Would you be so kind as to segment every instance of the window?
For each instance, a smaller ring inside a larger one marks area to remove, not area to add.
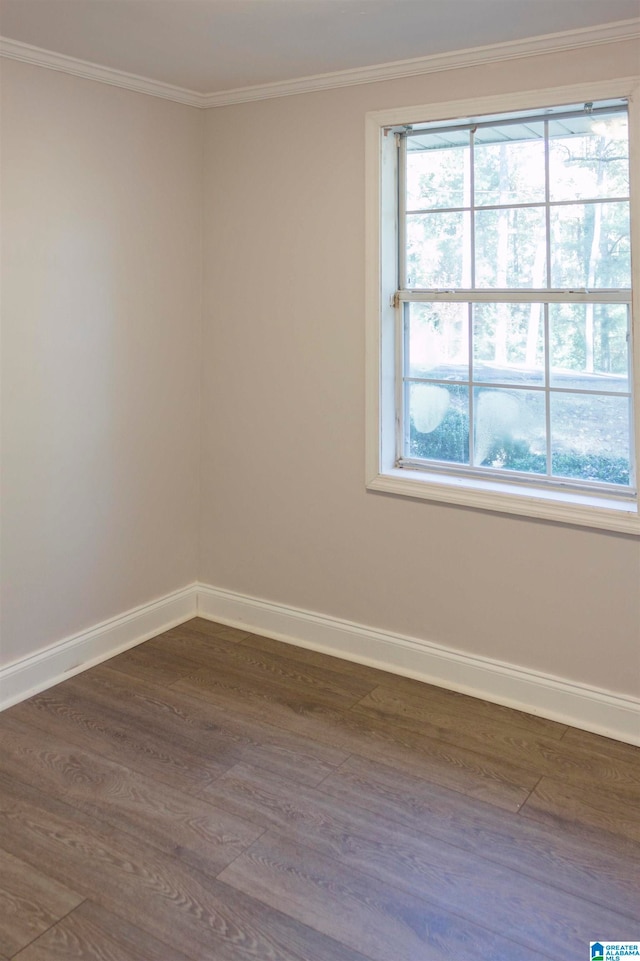
[[[376,175],[377,230],[371,232],[370,305],[375,311],[376,350],[371,351],[370,397],[377,409],[370,421],[369,486],[376,489],[638,533],[634,397],[633,296],[632,290],[629,95],[576,98],[577,89],[539,94],[538,105],[495,109],[499,102],[439,106],[436,117],[416,109],[411,119],[383,113],[370,118],[371,151],[374,130],[379,165],[370,157],[370,177]]]

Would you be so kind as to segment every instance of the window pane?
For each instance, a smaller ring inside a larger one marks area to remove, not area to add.
[[[476,211],[475,247],[476,263],[476,287],[519,288],[546,287],[546,236],[544,207]]]
[[[422,135],[418,138],[407,138],[406,187],[407,193],[406,202],[408,210],[415,209],[469,206],[470,185],[469,158],[468,133],[466,146],[444,147],[442,135]]]
[[[629,439],[629,399],[590,394],[551,394],[552,475],[625,485],[630,484]]]
[[[407,367],[410,377],[427,377],[435,379],[456,380],[469,380],[468,357],[468,305],[461,303],[413,304],[406,304],[408,311],[408,322]]]
[[[408,400],[410,423],[409,456],[434,460],[468,464],[468,387],[455,385],[449,386],[413,383],[409,385]]]
[[[545,172],[544,127],[543,123],[533,123],[478,129],[475,136],[474,161],[475,205],[485,205],[545,202]]]
[[[623,304],[550,304],[549,309],[550,339],[550,382],[553,387],[586,390],[629,391],[629,373],[628,308]]]
[[[473,309],[474,322],[473,333],[473,381],[510,383],[524,385],[544,385],[544,309],[542,303],[522,304],[500,304],[476,304]]]
[[[551,208],[551,286],[562,288],[627,288],[631,285],[629,227],[629,206],[627,202],[613,203],[573,204]]]
[[[428,213],[407,216],[407,286],[415,288],[457,288],[470,286],[470,221],[468,213]]]
[[[474,392],[474,465],[497,469],[541,473],[546,473],[545,397],[543,392],[522,390],[477,388]]]
[[[628,197],[629,190],[628,126],[626,113],[596,114],[592,119],[582,118],[551,121],[549,127],[550,198],[557,201],[568,200]],[[580,132],[572,135],[571,128]],[[590,129],[584,131],[585,121]]]

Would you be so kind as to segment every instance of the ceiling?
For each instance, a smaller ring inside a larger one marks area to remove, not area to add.
[[[61,54],[205,94],[341,71],[604,24],[640,17],[640,0],[0,0],[0,35]]]

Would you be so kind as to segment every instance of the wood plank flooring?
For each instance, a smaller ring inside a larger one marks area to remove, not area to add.
[[[640,749],[536,717],[196,618],[0,714],[0,961],[473,961],[587,960],[590,940],[640,938]]]

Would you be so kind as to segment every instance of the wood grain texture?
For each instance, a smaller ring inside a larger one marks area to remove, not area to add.
[[[93,752],[81,751],[49,733],[42,744],[37,729],[7,717],[0,727],[0,767],[5,773],[55,797],[63,798],[66,804],[118,828],[171,855],[178,851],[183,862],[213,876],[239,854],[263,832],[256,825],[216,808],[205,802],[108,760]]]
[[[181,684],[188,686],[193,692],[203,688],[212,698],[228,696],[232,698],[250,696],[287,707],[293,710],[324,708],[346,711],[359,700],[359,696],[310,683],[305,683],[301,677],[293,682],[284,678],[278,679],[274,673],[264,675],[245,670],[242,666],[220,663],[214,667],[205,667],[176,681],[176,687]]]
[[[356,872],[331,858],[320,855],[300,843],[269,832],[221,874],[220,878],[303,923],[363,952],[375,961],[415,961],[419,959],[457,961],[516,958],[522,961],[551,957],[471,923],[455,914],[443,911],[423,900]]]
[[[315,664],[305,664],[277,654],[268,654],[247,643],[248,638],[240,644],[222,640],[224,635],[205,635],[174,628],[158,638],[148,642],[143,646],[152,653],[157,651],[165,655],[173,654],[179,656],[197,657],[201,667],[207,667],[215,671],[241,670],[246,677],[254,677],[259,681],[273,680],[293,688],[300,688],[343,695],[351,704],[374,689],[371,683],[357,675]]]
[[[503,961],[581,957],[595,931],[634,939],[640,925],[640,750],[471,698],[195,618],[111,662],[74,677],[0,715],[0,849],[17,870],[5,870],[0,882],[14,919],[1,927],[13,940],[0,953],[19,961],[469,961],[480,957]],[[28,931],[11,928],[22,904]],[[71,900],[51,898],[51,892],[71,892]]]
[[[139,677],[149,682],[161,685],[167,685],[181,677],[194,673],[201,667],[196,656],[190,658],[184,654],[180,656],[167,654],[157,649],[152,652],[147,644],[131,649],[109,660],[109,665],[111,669],[133,677]]]
[[[594,752],[582,746],[528,732],[517,724],[513,725],[501,713],[495,712],[494,717],[488,711],[480,718],[474,710],[467,714],[465,702],[458,702],[460,710],[457,714],[434,707],[430,697],[420,698],[401,694],[388,688],[377,688],[354,707],[354,711],[447,742],[451,742],[490,756],[495,755],[514,764],[551,777],[571,780],[574,784],[583,783],[587,789],[596,781],[605,789],[611,786],[617,790],[626,792],[630,802],[640,804],[640,768],[637,761]]]
[[[199,617],[195,617],[179,626],[180,631],[185,631],[200,634],[207,634],[215,636],[238,643],[248,641],[254,636],[250,632],[235,628]],[[160,637],[164,635],[157,635]]]
[[[586,791],[582,784],[574,784],[544,777],[540,781],[522,809],[522,815],[550,823],[554,820],[559,823],[566,821],[596,827],[630,839],[640,844],[640,804],[630,802],[627,793],[594,781],[591,790]]]
[[[222,961],[236,961],[244,957],[267,958],[274,961],[362,961],[361,957],[265,905],[226,885],[184,867],[178,858],[170,858],[99,821],[51,800],[37,790],[0,775],[0,827],[8,847],[20,848],[27,863],[43,865],[45,871],[63,884],[74,878],[83,895],[168,945],[170,958],[173,950],[187,952],[196,961],[210,957]]]
[[[163,689],[136,678],[124,677],[102,665],[70,680],[65,686],[66,690],[77,692],[94,703],[103,703],[108,706],[117,701],[122,718],[131,718],[132,723],[152,724],[155,731],[170,739],[176,734],[195,740],[199,745],[214,735],[216,746],[227,745],[229,759],[242,760],[273,771],[280,771],[291,779],[310,784],[318,784],[349,756],[345,751],[266,723],[253,721],[240,711],[219,708],[214,702]]]
[[[248,717],[282,727],[349,753],[357,753],[412,773],[421,773],[431,781],[491,802],[510,810],[517,810],[538,781],[539,775],[532,769],[527,770],[495,757],[435,739],[377,719],[362,716],[353,711],[337,711],[294,693],[288,701],[266,697],[250,688],[223,689],[208,670],[179,680],[171,686],[172,690],[203,698],[231,711],[240,710]]]
[[[216,658],[221,659],[230,654],[240,641],[249,638],[250,634],[218,625],[212,625],[212,630],[204,631],[200,619],[195,619],[179,627],[171,629],[143,644],[126,651],[110,659],[109,664],[111,669],[161,685],[169,684],[180,677],[194,672],[206,665],[208,656],[212,666],[216,666]]]
[[[329,668],[338,672],[361,679],[369,684],[371,689],[377,686],[389,681],[392,675],[380,669],[344,660],[335,656],[318,652],[289,643],[258,635],[252,634],[243,639],[240,643],[271,655],[280,656],[305,665]],[[394,680],[408,681],[407,679],[393,676]],[[416,680],[409,683],[420,684]]]
[[[509,723],[512,728],[520,728],[532,734],[538,734],[558,739],[562,738],[567,730],[566,726],[554,721],[495,704],[467,695],[449,690],[411,678],[388,673],[383,670],[352,662],[287,643],[256,635],[249,635],[241,644],[273,655],[287,658],[309,666],[328,667],[349,676],[360,678],[369,685],[371,690],[380,687],[387,689],[402,697],[415,698],[422,704],[450,714],[497,720],[501,718]]]
[[[185,954],[158,941],[148,933],[90,901],[85,901],[79,906],[35,941],[14,957],[14,961],[169,961],[169,949],[171,961],[194,961]]]
[[[212,732],[198,744],[175,735],[169,741],[156,731],[151,723],[141,721],[134,724],[130,718],[124,720],[120,705],[115,701],[109,706],[78,695],[66,682],[9,709],[8,716],[32,723],[48,734],[55,734],[85,750],[92,751],[181,790],[195,791],[234,764],[237,759],[224,739],[219,741]]]
[[[565,745],[570,748],[577,748],[598,755],[603,755],[608,758],[637,765],[638,761],[639,747],[575,728],[568,728],[562,738]]]
[[[504,723],[512,730],[533,736],[540,736],[559,740],[564,737],[567,727],[557,722],[486,701],[461,693],[448,690],[408,678],[388,677],[373,690],[372,695],[379,691],[397,699],[395,709],[407,718],[414,717],[420,720],[424,718],[424,712],[431,713],[435,716],[443,715],[490,725]]]
[[[568,820],[563,823],[561,830],[468,798],[419,778],[354,755],[322,783],[319,790],[330,798],[335,798],[356,809],[364,809],[386,818],[391,833],[397,824],[454,844],[487,860],[513,869],[548,885],[551,878],[554,887],[592,902],[603,904],[635,919],[640,912],[640,846],[602,831],[586,829],[584,825]]]
[[[66,914],[82,901],[82,897],[72,890],[28,863],[0,849],[0,951],[10,957],[52,925],[58,917]]]
[[[599,930],[630,930],[633,924],[616,910],[565,892],[543,880],[535,880],[519,870],[506,868],[458,846],[457,839],[439,840],[422,831],[395,825],[390,832],[388,820],[334,798],[322,797],[317,791],[300,787],[293,796],[286,782],[239,765],[220,778],[208,790],[219,806],[225,806],[236,814],[252,817],[288,840],[303,843],[317,852],[334,858],[342,865],[394,888],[419,896],[446,911],[455,905],[458,916],[482,926],[489,914],[493,924],[506,938],[521,942],[533,950],[539,946],[539,917],[545,917],[545,949],[560,957],[566,949],[578,951],[582,932],[589,922]],[[635,917],[640,923],[640,904]]]

